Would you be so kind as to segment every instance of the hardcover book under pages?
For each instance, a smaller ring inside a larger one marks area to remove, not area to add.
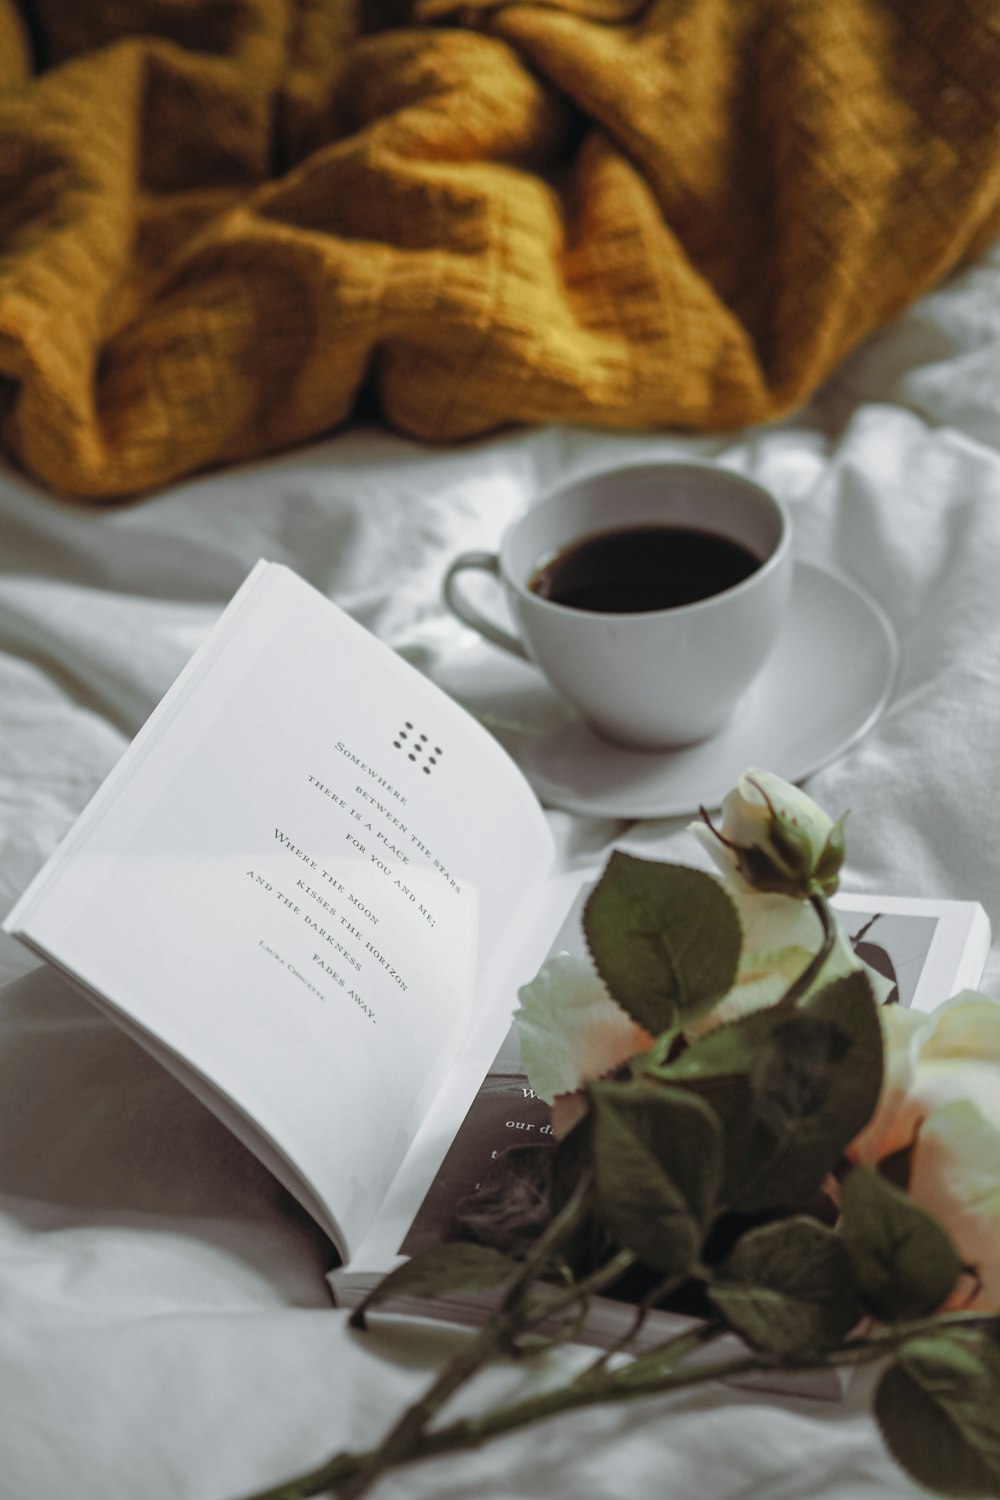
[[[3,926],[55,967],[194,1092],[275,1175],[329,1235],[343,1264],[330,1277],[336,1300],[354,1303],[402,1256],[451,1232],[456,1206],[506,1144],[549,1135],[548,1110],[523,1077],[511,1019],[518,992],[551,950],[582,951],[581,905],[598,872],[557,874],[547,820],[519,770],[484,728],[416,670],[291,571],[260,562]],[[986,914],[976,903],[840,896],[835,903],[860,954],[892,983],[896,1002],[926,1009],[980,979],[991,939]],[[620,1334],[629,1309],[600,1298],[581,1336],[601,1344]],[[412,1309],[462,1322],[482,1315],[481,1302],[447,1298]],[[818,1372],[815,1394],[839,1394],[838,1372]]]

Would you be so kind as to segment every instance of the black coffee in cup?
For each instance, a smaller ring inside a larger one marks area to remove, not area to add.
[[[762,559],[737,541],[708,530],[680,525],[642,524],[601,531],[575,540],[533,571],[527,586],[541,597],[566,607],[602,613],[633,613],[666,609],[694,603],[722,592],[743,581],[761,566]]]

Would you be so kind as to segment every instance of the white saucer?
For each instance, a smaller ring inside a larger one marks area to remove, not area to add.
[[[518,763],[544,805],[589,815],[634,819],[691,814],[701,805],[715,809],[746,767],[759,765],[795,783],[834,759],[875,724],[893,689],[899,658],[898,642],[890,621],[872,598],[847,578],[801,562],[796,564],[788,619],[772,656],[728,726],[710,740],[672,752],[639,752],[618,748],[601,739],[554,693],[538,671],[467,631],[426,669],[433,680],[488,727]]]

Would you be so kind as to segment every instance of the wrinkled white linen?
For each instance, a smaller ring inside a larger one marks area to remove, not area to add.
[[[290,564],[394,646],[458,637],[439,601],[444,563],[462,548],[493,546],[509,517],[555,484],[573,476],[660,456],[715,455],[780,491],[792,505],[798,554],[852,575],[883,603],[901,636],[902,668],[893,700],[878,726],[809,784],[831,812],[851,807],[846,888],[981,899],[1000,934],[1000,808],[993,786],[1000,755],[1000,256],[996,249],[859,351],[804,413],[775,427],[720,438],[620,437],[558,429],[512,435],[448,452],[425,450],[377,431],[355,431],[269,462],[202,477],[136,502],[96,510],[47,495],[13,472],[0,473],[0,904],[5,910],[74,818],[259,555]],[[33,960],[4,938],[0,956],[0,1174],[0,1497],[16,1500],[226,1500],[345,1446],[374,1441],[455,1335],[416,1327],[395,1339],[351,1336],[322,1281],[329,1253],[319,1233],[221,1126],[117,1030],[69,992],[39,997]],[[916,1493],[881,1450],[860,1379],[841,1406],[715,1390],[684,1401],[588,1412],[383,1483],[385,1500],[478,1495],[483,1500],[610,1500],[627,1492],[718,1500],[879,1500]],[[681,848],[683,820],[625,825],[551,813],[564,861],[590,864],[615,836],[652,853]],[[468,1401],[525,1379],[521,1371],[492,1371]],[[983,987],[1000,994],[1000,949],[994,947]]]

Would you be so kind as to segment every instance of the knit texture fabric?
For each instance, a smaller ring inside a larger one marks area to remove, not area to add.
[[[0,0],[0,445],[53,490],[94,498],[134,494],[206,466],[254,458],[330,431],[362,408],[416,439],[451,443],[516,423],[575,422],[621,429],[726,429],[777,417],[800,405],[851,347],[1000,232],[1000,8],[995,0],[478,0],[356,0]]]

